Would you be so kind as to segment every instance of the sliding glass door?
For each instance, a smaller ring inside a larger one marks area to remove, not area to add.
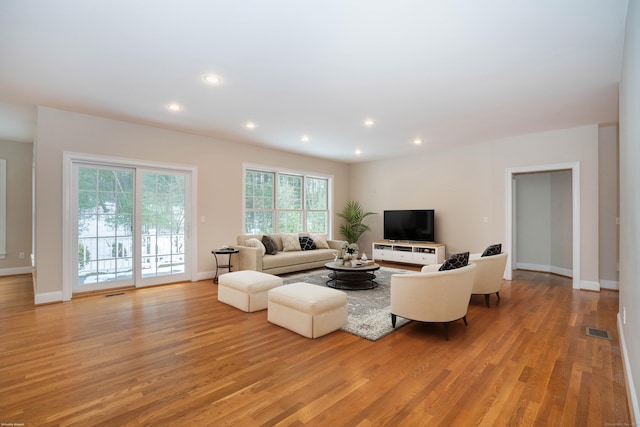
[[[155,282],[162,282],[161,276],[173,276],[172,281],[183,280],[178,277],[185,274],[185,248],[186,190],[185,186],[186,178],[183,174],[147,171],[140,171],[139,178],[141,185],[141,190],[139,194],[141,201],[141,222],[140,226],[141,238],[141,279],[151,284]]]
[[[73,292],[82,292],[129,286],[141,286],[187,280],[186,266],[189,262],[188,239],[185,233],[188,215],[190,175],[184,172],[167,171],[144,168],[98,165],[78,162],[73,165],[72,207],[74,228],[73,251],[75,268]]]

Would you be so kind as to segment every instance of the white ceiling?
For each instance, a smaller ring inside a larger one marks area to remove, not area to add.
[[[617,122],[617,106],[627,0],[108,0],[0,0],[0,140],[33,141],[36,104],[308,154],[348,162],[412,155],[451,146],[540,131],[591,124]],[[208,73],[220,74],[225,83],[216,87],[205,85],[202,78]],[[165,109],[171,101],[183,105],[178,113]],[[376,120],[370,129],[361,124],[367,116]],[[258,125],[253,131],[242,127],[250,119]],[[419,147],[412,143],[417,136],[424,141]],[[311,141],[301,142],[302,134],[307,134]]]

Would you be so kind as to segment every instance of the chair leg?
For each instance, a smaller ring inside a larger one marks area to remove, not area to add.
[[[449,322],[445,322],[444,325],[444,332],[446,341],[450,340],[449,339],[448,330],[448,326]]]
[[[466,317],[466,314],[463,318],[463,319],[465,326],[469,326],[468,325]]]
[[[500,300],[500,298],[499,291],[497,292],[496,293],[498,300]]]
[[[397,316],[395,314],[391,314],[392,327],[395,328],[396,322],[396,320]]]
[[[490,307],[490,298],[489,294],[485,294],[484,296],[486,305],[488,307]]]

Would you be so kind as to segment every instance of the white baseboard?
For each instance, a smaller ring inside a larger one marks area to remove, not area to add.
[[[601,288],[600,287],[600,282],[582,280],[580,282],[580,289],[585,290],[595,291],[599,292]]]
[[[619,290],[619,283],[618,281],[604,280],[600,280],[600,285],[601,289],[618,290]]]
[[[62,302],[63,300],[62,291],[55,292],[41,293],[35,295],[35,305],[44,304],[58,302]]]
[[[573,277],[573,273],[572,270],[548,265],[543,265],[527,263],[517,263],[515,268],[519,269],[537,271],[551,273],[560,275],[568,277]]]
[[[32,273],[34,268],[32,266],[28,266],[26,267],[20,267],[8,268],[0,269],[0,276],[18,275],[23,274],[30,274]]]
[[[211,272],[198,272],[194,281],[199,281],[204,280],[213,279],[215,275],[215,272],[213,271],[209,271]]]
[[[627,394],[630,401],[629,403],[633,418],[630,425],[635,425],[636,422],[640,421],[640,407],[632,373],[630,365],[630,359],[628,353],[621,315],[619,312],[617,318],[617,324],[620,340],[623,365],[627,389]]]

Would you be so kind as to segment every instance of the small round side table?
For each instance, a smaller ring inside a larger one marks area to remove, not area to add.
[[[221,248],[219,249],[215,249],[211,251],[215,258],[216,262],[216,271],[215,275],[213,279],[213,283],[218,284],[218,269],[223,268],[223,269],[227,268],[230,273],[232,267],[231,260],[231,254],[237,254],[240,250],[233,248]],[[228,255],[228,264],[220,264],[217,255]]]

